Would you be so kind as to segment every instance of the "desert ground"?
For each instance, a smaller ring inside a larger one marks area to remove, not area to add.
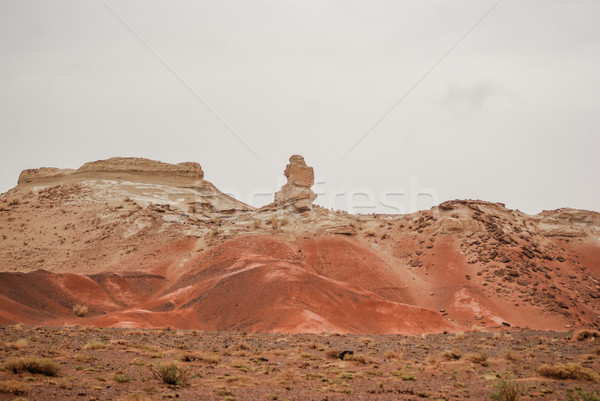
[[[61,400],[70,399],[93,400],[340,400],[351,399],[374,400],[442,400],[487,399],[501,384],[521,394],[521,399],[569,400],[569,395],[575,399],[589,400],[599,390],[600,340],[593,331],[581,331],[574,334],[544,331],[511,331],[454,333],[412,336],[396,335],[284,334],[264,334],[241,332],[206,332],[194,330],[97,328],[76,326],[54,327],[16,325],[0,327],[1,358],[5,365],[0,373],[0,399]],[[181,382],[169,385],[156,373],[159,367],[175,364]],[[37,366],[42,373],[27,371],[32,366]],[[352,351],[339,359],[343,351]],[[15,373],[10,367],[21,368]]]

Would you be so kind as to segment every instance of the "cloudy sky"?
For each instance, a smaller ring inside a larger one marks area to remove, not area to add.
[[[270,194],[282,183],[282,173],[290,154],[301,154],[315,169],[319,204],[340,209],[389,212],[428,208],[435,202],[458,198],[494,201],[530,213],[562,207],[600,210],[600,1],[594,0],[351,1],[343,0],[196,1],[60,0],[1,0],[0,9],[0,193],[14,186],[21,169],[48,166],[76,168],[88,161],[118,156],[139,156],[170,162],[198,161],[209,181],[254,206],[271,202]]]

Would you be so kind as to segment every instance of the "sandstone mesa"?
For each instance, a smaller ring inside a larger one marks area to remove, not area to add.
[[[562,208],[533,216],[505,208],[504,204],[469,200],[447,201],[429,210],[405,215],[355,215],[314,206],[314,172],[299,155],[293,155],[285,169],[286,182],[270,204],[257,209],[223,193],[207,180],[199,163],[170,164],[140,158],[117,158],[87,163],[77,170],[48,168],[22,171],[16,187],[0,196],[0,324],[81,324],[108,327],[165,327],[295,333],[418,333],[515,327],[551,330],[600,326],[600,213]],[[87,317],[75,316],[72,309],[77,303],[89,306]]]

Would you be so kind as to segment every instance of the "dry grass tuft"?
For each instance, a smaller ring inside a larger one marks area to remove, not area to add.
[[[86,305],[80,304],[75,304],[72,309],[74,314],[79,317],[83,317],[87,316],[88,312],[88,308]]]
[[[600,331],[583,329],[578,331],[574,333],[573,337],[572,337],[574,341],[583,341],[587,339],[593,339],[600,338]]]
[[[11,358],[7,359],[3,366],[5,370],[11,371],[14,373],[28,372],[34,374],[41,374],[47,376],[55,376],[59,373],[60,369],[58,365],[49,359],[42,359],[30,356],[31,357],[15,358]]]
[[[16,341],[12,342],[9,342],[5,343],[5,344],[7,348],[16,349],[21,349],[27,347],[28,343],[29,344],[27,339],[21,338]]]
[[[18,381],[14,380],[8,380],[4,381],[0,381],[0,393],[9,393],[15,395],[25,395],[30,391],[30,387],[26,383],[22,383]]]
[[[471,362],[485,367],[489,366],[488,355],[485,353],[479,352],[481,353],[471,353],[466,355],[465,358]]]
[[[250,347],[247,343],[243,342],[241,342],[237,344],[236,347],[237,348],[241,350],[249,350],[250,348]]]
[[[456,350],[448,350],[443,353],[444,360],[445,359],[450,361],[455,360],[459,360],[462,358],[462,354],[460,351]]]
[[[156,366],[152,370],[155,377],[161,380],[165,383],[170,385],[179,386],[183,386],[188,384],[191,376],[191,374],[188,369],[181,368],[176,364],[172,362],[167,364],[163,364],[159,361]]]
[[[197,361],[202,362],[208,364],[218,364],[222,361],[218,354],[212,354],[196,352],[187,352],[182,354],[180,358],[182,362],[188,362]]]
[[[132,381],[132,378],[120,372],[113,375],[112,380],[113,380],[119,383],[127,383]]]
[[[93,349],[91,350],[103,349],[105,346],[105,344],[100,341],[95,339],[91,339],[84,345],[84,349]]]
[[[600,401],[600,396],[597,392],[593,391],[587,391],[583,389],[577,389],[576,392],[571,389],[568,389],[566,395],[567,393],[567,401]]]
[[[384,358],[388,360],[397,360],[401,359],[402,355],[392,350],[389,350],[384,353]]]
[[[522,385],[517,382],[511,374],[505,377],[498,380],[494,383],[492,391],[489,396],[490,399],[498,401],[518,401],[524,389]]]
[[[339,359],[340,355],[342,351],[337,349],[331,349],[326,352],[326,356],[331,359]]]
[[[567,364],[557,363],[553,365],[545,364],[538,367],[536,371],[540,375],[545,377],[564,380],[565,379],[584,380],[596,382],[600,382],[600,376],[596,372],[589,368],[584,367],[576,363],[569,363]]]

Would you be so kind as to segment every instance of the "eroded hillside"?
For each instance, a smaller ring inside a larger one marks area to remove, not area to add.
[[[430,210],[407,215],[353,215],[312,206],[312,169],[295,156],[286,170],[288,184],[278,193],[277,202],[257,210],[224,194],[205,179],[201,167],[193,162],[174,165],[141,159],[114,159],[90,163],[77,170],[38,169],[24,171],[17,187],[0,196],[0,323],[84,324],[119,327],[165,327],[276,332],[420,333],[471,329],[474,325],[488,327],[514,326],[555,330],[600,324],[600,214],[565,208],[532,216],[506,209],[502,204],[479,201],[449,201]],[[89,307],[86,317],[77,317],[71,308],[78,303]]]

